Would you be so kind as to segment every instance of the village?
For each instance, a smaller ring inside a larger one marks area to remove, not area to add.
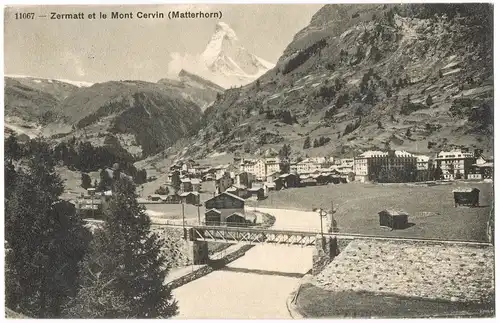
[[[249,210],[249,206],[257,206],[275,192],[300,187],[306,189],[300,192],[314,191],[314,187],[329,185],[341,185],[349,183],[361,185],[371,183],[413,183],[488,182],[492,182],[493,166],[492,157],[486,156],[480,151],[470,152],[466,150],[442,151],[433,156],[417,155],[404,151],[366,151],[353,158],[313,157],[300,160],[284,161],[278,157],[253,159],[235,158],[231,164],[213,166],[203,165],[194,160],[179,160],[169,167],[166,182],[160,185],[153,194],[143,195],[139,186],[139,203],[144,204],[149,215],[159,223],[184,223],[210,225],[247,226],[262,224],[263,220],[261,213]],[[93,187],[77,199],[75,204],[83,217],[99,218],[103,211],[103,204],[113,196],[111,191],[97,192]],[[459,188],[455,191],[475,195],[474,188]],[[331,219],[327,230],[335,230],[335,224]],[[111,175],[113,170],[107,170]]]

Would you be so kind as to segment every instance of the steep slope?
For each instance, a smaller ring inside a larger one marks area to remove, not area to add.
[[[128,81],[118,82],[114,81],[96,84],[79,90],[61,102],[58,108],[60,113],[72,124],[74,130],[61,139],[68,139],[74,137],[80,137],[96,145],[110,144],[111,142],[126,149],[131,154],[138,157],[147,156],[167,148],[177,140],[197,131],[201,115],[201,110],[196,104],[183,98],[179,91],[161,84],[138,81]]]
[[[79,87],[68,83],[55,80],[42,79],[31,77],[5,77],[5,86],[4,90],[5,96],[4,105],[6,117],[18,117],[30,122],[44,122],[51,121],[56,117],[55,112],[55,107],[61,101],[67,97]]]
[[[218,93],[222,93],[224,89],[216,84],[201,77],[188,72],[184,70],[181,70],[178,76],[179,80],[163,79],[159,80],[157,83],[165,85],[172,89],[177,89],[184,98],[197,104],[203,112],[210,104],[212,104],[215,100]]]
[[[253,81],[273,67],[273,64],[262,59],[251,53],[241,45],[236,33],[225,22],[217,22],[214,32],[204,51],[197,58],[198,62],[192,67],[187,67],[191,72],[201,76],[214,82],[225,88],[247,84]]]
[[[405,5],[326,5],[313,16],[311,24],[299,32],[279,60],[276,67],[262,76],[255,82],[241,88],[227,90],[204,114],[202,128],[185,154],[200,157],[216,152],[257,153],[270,149],[278,150],[285,142],[291,144],[293,151],[304,155],[328,154],[337,156],[351,155],[365,149],[381,149],[389,147],[423,153],[462,146],[492,149],[493,139],[493,76],[492,35],[493,7],[485,4],[409,4]],[[307,136],[310,140],[311,148],[303,149]]]

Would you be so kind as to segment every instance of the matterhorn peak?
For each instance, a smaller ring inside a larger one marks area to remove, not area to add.
[[[193,73],[201,76],[225,88],[233,86],[244,85],[253,81],[273,67],[274,65],[254,55],[242,46],[235,32],[227,23],[221,22],[217,22],[215,29],[206,47],[197,60],[202,66],[198,71],[193,70],[193,66],[199,66],[197,62],[186,68]]]
[[[229,25],[223,22],[219,22],[216,24],[215,33],[216,34],[221,34],[221,33],[230,40],[234,41],[238,41],[238,39],[235,32],[234,31]]]

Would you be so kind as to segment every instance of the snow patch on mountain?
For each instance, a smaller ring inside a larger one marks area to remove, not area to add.
[[[64,79],[54,79],[40,78],[38,77],[25,75],[9,74],[10,75],[5,75],[5,77],[16,78],[21,78],[32,79],[36,83],[46,82],[51,83],[54,81],[66,83],[79,87],[88,87],[93,85],[94,83],[87,82],[83,81],[76,81]]]
[[[275,66],[275,65],[249,52],[242,46],[235,32],[231,29],[229,25],[223,22],[217,22],[214,32],[204,51],[198,55],[194,55],[175,53],[171,53],[171,60],[168,66],[169,74],[175,76],[183,69],[207,79],[225,88],[236,86],[245,85],[252,82],[256,79]]]

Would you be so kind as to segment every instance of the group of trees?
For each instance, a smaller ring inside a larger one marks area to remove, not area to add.
[[[343,136],[347,135],[355,130],[360,126],[361,122],[361,118],[359,118],[353,123],[351,123],[347,125],[346,126],[343,133]]]
[[[115,163],[118,163],[123,171],[134,179],[135,183],[142,184],[147,182],[147,174],[145,169],[138,170],[133,164],[134,159],[127,151],[118,151],[106,146],[101,146],[95,147],[89,142],[77,142],[74,138],[67,142],[63,142],[54,147],[53,154],[55,160],[61,162],[70,169],[78,170],[86,173],[109,167]]]
[[[63,189],[62,180],[55,171],[56,161],[48,144],[39,139],[30,154],[20,154],[21,147],[13,137],[6,140],[4,159],[5,181],[5,230],[6,256],[5,285],[6,307],[32,318],[168,318],[176,313],[177,305],[168,286],[163,285],[168,271],[168,259],[162,251],[163,242],[151,229],[151,223],[143,207],[138,204],[134,183],[119,178],[114,183],[114,194],[107,208],[104,225],[90,232],[76,213],[73,205],[60,199]],[[20,163],[24,167],[15,169]]]
[[[418,170],[414,167],[409,166],[404,168],[392,168],[382,167],[375,176],[375,180],[380,183],[396,183],[413,182],[417,182],[433,180],[438,180],[443,179],[443,172],[440,167],[435,168],[431,168],[427,170]]]
[[[332,140],[328,137],[320,136],[319,139],[317,138],[314,140],[313,145],[314,148],[320,147],[325,145]],[[305,140],[303,145],[303,149],[307,149],[311,148],[311,139],[308,135]]]
[[[292,115],[292,113],[288,110],[280,110],[274,111],[269,109],[265,111],[266,115],[266,119],[277,119],[285,123],[290,125],[294,124],[298,122],[296,116]]]

